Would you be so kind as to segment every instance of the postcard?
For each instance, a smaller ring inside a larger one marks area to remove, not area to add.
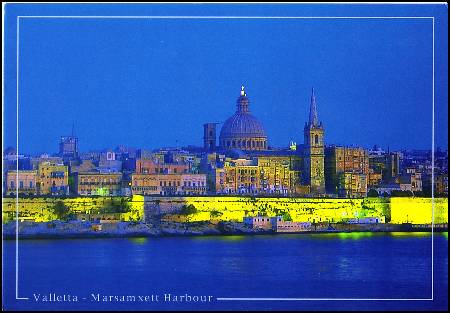
[[[149,311],[286,310],[290,311],[377,310],[448,310],[448,8],[446,3],[423,4],[251,3],[7,3],[3,5],[3,60],[2,309],[6,311],[29,310],[85,311]]]

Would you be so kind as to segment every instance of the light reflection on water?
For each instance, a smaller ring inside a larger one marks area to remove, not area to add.
[[[391,232],[390,235],[394,237],[431,237],[431,232]]]
[[[138,245],[142,245],[146,244],[149,239],[147,238],[149,237],[136,237],[134,238],[129,238],[129,242],[130,241],[134,244]]]
[[[348,239],[357,240],[362,238],[371,237],[373,236],[373,233],[369,232],[353,232],[349,233],[339,233],[338,236],[340,239],[344,240]]]

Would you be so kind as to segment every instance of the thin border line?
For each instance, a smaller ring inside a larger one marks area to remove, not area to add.
[[[407,299],[403,298],[399,299],[387,299],[379,298],[381,299],[371,298],[216,298],[216,300],[221,301],[336,301],[392,301],[431,301],[434,299],[423,298],[425,299]]]
[[[432,228],[431,232],[432,238],[431,246],[432,254],[432,264],[431,262],[432,273],[431,277],[432,285],[431,287],[432,291],[431,296],[433,297],[430,299],[434,299],[434,160],[435,138],[435,128],[434,130],[435,122],[435,96],[434,92],[435,82],[435,67],[434,62],[435,50],[434,52],[435,46],[435,31],[434,18],[433,16],[432,31],[432,66],[433,70],[432,83],[432,181],[431,185],[432,193]]]
[[[215,298],[219,301],[314,301],[406,301],[429,301],[434,299],[434,254],[434,161],[434,16],[417,16],[413,17],[409,16],[396,17],[392,16],[377,17],[373,16],[360,17],[354,16],[347,17],[343,16],[319,16],[315,17],[311,16],[52,16],[16,16],[17,27],[16,50],[17,73],[16,82],[17,92],[16,98],[17,114],[16,120],[17,132],[16,136],[17,152],[16,195],[16,300],[29,300],[29,298],[19,298],[18,295],[18,183],[18,155],[19,151],[18,138],[19,120],[18,116],[19,110],[18,106],[19,100],[19,30],[20,18],[29,19],[33,18],[46,19],[106,19],[432,19],[432,39],[433,45],[432,49],[433,53],[432,60],[433,73],[432,82],[432,189],[432,265],[432,294],[430,299],[367,299],[363,298],[359,299],[345,298]]]
[[[364,16],[360,17],[354,16],[320,16],[316,17],[312,16],[112,16],[67,16],[32,16],[17,16],[23,18],[37,18],[72,19],[94,19],[98,18],[105,19],[435,19],[431,16],[416,16],[418,17],[404,16],[398,17],[392,16],[378,17]]]

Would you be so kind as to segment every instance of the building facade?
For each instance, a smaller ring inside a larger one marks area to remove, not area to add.
[[[131,175],[131,190],[132,194],[147,195],[202,195],[206,195],[208,191],[207,184],[206,174],[188,174],[190,173],[182,174],[140,174],[136,173]]]
[[[74,184],[76,187],[76,192],[78,195],[87,196],[95,195],[106,196],[120,196],[122,188],[122,173],[111,173],[89,172],[79,172],[74,174]]]
[[[275,194],[282,195],[290,195],[297,194],[301,179],[300,171],[294,169],[294,163],[301,157],[291,156],[259,156],[251,159],[229,159],[225,161],[223,167],[215,169],[215,191],[219,194],[235,194],[269,195]]]
[[[367,195],[367,191],[369,180],[369,158],[367,150],[360,148],[346,147],[330,146],[325,149],[325,165],[326,187],[327,193],[336,194],[342,197],[364,197]]]
[[[216,123],[207,123],[203,125],[204,127],[204,131],[203,142],[204,142],[203,146],[205,151],[209,151],[210,152],[215,150],[216,148],[216,136],[217,138],[216,131]]]
[[[43,195],[68,195],[69,191],[68,178],[68,167],[64,164],[51,161],[43,161],[38,164],[37,179],[37,188],[38,194]]]
[[[72,134],[71,136],[62,136],[59,145],[59,155],[65,159],[73,158],[77,158],[78,156],[78,138]]]
[[[37,195],[36,183],[37,179],[37,171],[33,170],[18,170],[20,171],[11,170],[6,173],[5,182],[5,194],[10,196],[18,194],[31,195]]]
[[[184,163],[172,163],[156,162],[151,159],[136,159],[136,167],[135,172],[138,174],[180,174],[189,172],[189,165]]]

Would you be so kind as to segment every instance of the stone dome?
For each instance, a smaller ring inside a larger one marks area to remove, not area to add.
[[[249,101],[242,85],[240,97],[237,100],[237,110],[234,115],[227,119],[223,125],[219,137],[220,146],[225,149],[237,149],[235,148],[246,150],[263,150],[267,149],[267,136],[262,125],[249,111]]]

